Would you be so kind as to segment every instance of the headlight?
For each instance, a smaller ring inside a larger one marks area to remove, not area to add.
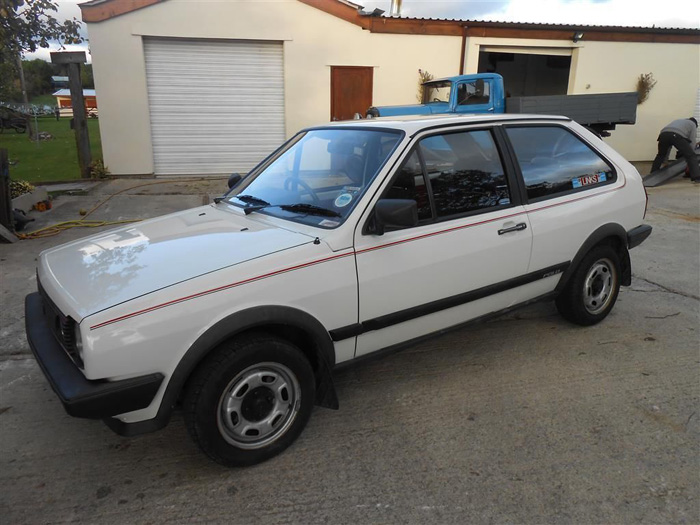
[[[79,326],[77,323],[74,323],[74,339],[75,349],[77,350],[79,358],[80,358],[80,362],[84,362],[83,345],[82,338]]]

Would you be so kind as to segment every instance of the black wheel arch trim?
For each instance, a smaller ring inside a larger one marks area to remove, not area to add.
[[[169,379],[156,417],[150,420],[133,423],[124,423],[114,418],[104,419],[105,424],[119,435],[130,436],[137,435],[157,430],[167,425],[181,393],[193,371],[211,351],[228,339],[240,333],[258,328],[263,329],[267,326],[283,326],[301,330],[314,341],[316,348],[312,349],[317,358],[316,363],[312,363],[316,377],[316,395],[315,404],[328,408],[337,409],[339,405],[332,377],[332,370],[335,365],[335,354],[334,345],[328,332],[318,320],[306,312],[291,307],[281,306],[258,306],[231,314],[214,324],[197,339],[184,355]]]
[[[628,248],[628,239],[627,232],[620,224],[614,223],[609,223],[601,226],[592,232],[579,249],[574,258],[569,268],[565,271],[555,289],[556,292],[561,292],[566,286],[587,253],[594,247],[609,238],[615,238],[619,240],[620,260],[622,273],[621,278],[621,284],[625,286],[631,285],[631,263]]]

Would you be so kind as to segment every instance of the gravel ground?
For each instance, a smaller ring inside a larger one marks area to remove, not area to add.
[[[598,326],[584,329],[564,322],[551,304],[538,304],[486,323],[467,327],[393,355],[336,374],[340,411],[316,409],[302,437],[285,453],[261,465],[245,469],[225,469],[207,460],[190,441],[179,415],[161,432],[130,439],[118,437],[99,422],[67,417],[30,354],[23,332],[23,296],[35,289],[34,262],[40,250],[93,232],[75,229],[50,238],[0,246],[2,310],[0,316],[0,513],[4,523],[148,523],[208,521],[234,523],[700,523],[700,187],[681,179],[651,191],[647,222],[655,227],[652,236],[632,253],[633,285],[623,290],[612,314]],[[96,219],[143,218],[201,204],[225,185],[224,181],[166,184],[137,188],[112,198],[93,215]],[[119,180],[102,184],[85,194],[59,197],[53,210],[42,215],[30,227],[70,218],[122,189],[151,181]]]

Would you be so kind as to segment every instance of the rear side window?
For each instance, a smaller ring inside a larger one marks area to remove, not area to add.
[[[616,181],[616,174],[613,168],[578,137],[562,127],[536,126],[538,127],[510,127],[506,130],[515,152],[525,183],[529,200],[535,200],[600,186]]]

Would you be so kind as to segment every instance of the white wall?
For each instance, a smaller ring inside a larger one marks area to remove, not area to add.
[[[415,103],[419,68],[426,69],[436,77],[458,74],[461,45],[461,37],[376,34],[294,0],[259,2],[248,0],[223,0],[203,3],[186,0],[169,0],[104,22],[88,24],[96,87],[100,100],[100,124],[105,162],[113,174],[149,174],[154,171],[142,36],[192,38],[284,40],[285,68],[285,126],[288,137],[302,127],[327,122],[330,117],[330,65],[374,66],[373,105]],[[693,115],[700,78],[700,46],[691,44],[634,43],[536,40],[519,40],[469,37],[465,51],[465,73],[476,73],[480,46],[529,47],[540,53],[572,54],[572,66],[569,85],[569,94],[634,91],[639,74],[652,72],[658,82],[648,101],[638,107],[637,125],[619,127],[607,141],[631,161],[651,160],[655,154],[657,133],[670,120]]]
[[[99,94],[100,125],[105,163],[113,174],[150,174],[154,170],[142,38],[146,36],[192,38],[284,40],[286,129],[288,137],[303,127],[328,122],[330,118],[330,65],[374,66],[373,105],[415,103],[419,68],[426,69],[437,77],[457,74],[461,49],[461,37],[375,34],[294,0],[282,0],[274,2],[254,2],[246,0],[228,0],[202,3],[183,0],[170,0],[116,18],[88,25],[96,88]]]
[[[646,101],[637,107],[637,123],[633,126],[620,126],[607,141],[630,161],[644,161],[653,159],[657,151],[656,139],[661,129],[673,119],[693,117],[696,93],[700,84],[700,45],[690,44],[589,42],[580,48],[575,69],[575,78],[572,93],[595,93],[625,91],[635,91],[639,74],[652,72],[657,82]]]
[[[657,83],[648,100],[637,107],[637,121],[635,125],[620,125],[606,141],[630,161],[651,161],[656,153],[656,139],[661,128],[673,119],[692,117],[700,81],[700,46],[695,44],[640,43],[616,42],[588,42],[584,40],[575,44],[571,41],[537,40],[521,40],[469,37],[465,51],[465,73],[477,73],[479,50],[481,46],[491,47],[500,45],[512,47],[530,48],[539,53],[556,51],[561,54],[572,53],[572,62],[568,94],[586,94],[635,91],[638,77],[643,73],[653,73]]]

